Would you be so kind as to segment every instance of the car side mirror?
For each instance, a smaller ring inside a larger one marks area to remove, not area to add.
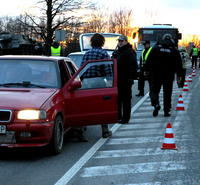
[[[68,90],[71,91],[73,91],[74,90],[82,87],[82,85],[81,81],[77,80],[74,80],[74,82],[73,80],[69,86]]]

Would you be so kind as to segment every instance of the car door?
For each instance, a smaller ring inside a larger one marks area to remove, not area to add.
[[[66,86],[64,96],[65,96],[66,118],[69,126],[95,125],[96,124],[106,124],[113,123],[117,122],[118,112],[118,108],[117,104],[118,98],[117,99],[118,94],[117,83],[117,68],[116,61],[111,59],[104,60],[92,61],[87,62],[86,64],[81,67],[69,81]]]

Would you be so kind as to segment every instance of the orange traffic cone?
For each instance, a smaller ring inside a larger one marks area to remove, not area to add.
[[[185,109],[182,96],[183,95],[179,95],[178,102],[176,108],[176,110],[180,111],[184,111]]]
[[[183,91],[189,91],[188,83],[186,81],[184,82]]]
[[[177,149],[175,142],[173,131],[171,123],[168,123],[166,129],[165,135],[164,142],[162,145],[161,149]]]

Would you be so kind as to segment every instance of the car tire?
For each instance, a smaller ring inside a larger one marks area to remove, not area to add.
[[[54,124],[54,126],[52,138],[50,144],[50,149],[52,154],[56,155],[60,153],[62,149],[63,145],[64,133],[63,124],[63,120],[61,116],[57,116],[55,119]]]

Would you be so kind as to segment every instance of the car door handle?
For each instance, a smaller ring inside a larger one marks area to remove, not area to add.
[[[110,100],[111,98],[111,96],[103,96],[103,99],[106,100]]]

